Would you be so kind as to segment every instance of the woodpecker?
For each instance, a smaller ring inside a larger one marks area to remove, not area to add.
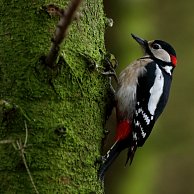
[[[120,74],[118,80],[118,86],[115,95],[116,112],[117,122],[115,142],[106,154],[102,158],[103,162],[99,170],[99,178],[103,180],[105,172],[122,150],[128,149],[126,165],[130,159],[130,164],[131,164],[137,148],[142,147],[148,137],[149,136],[156,121],[163,111],[168,99],[171,85],[173,71],[177,63],[176,53],[172,46],[166,42],[161,40],[156,40],[148,41],[131,34],[134,39],[140,44],[144,51],[144,56],[138,59],[124,69]]]

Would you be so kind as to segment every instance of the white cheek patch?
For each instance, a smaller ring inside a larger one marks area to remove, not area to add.
[[[164,78],[162,72],[158,66],[159,65],[156,65],[156,69],[155,73],[156,77],[155,78],[154,83],[150,90],[150,96],[148,104],[148,109],[151,115],[154,115],[157,105],[163,92],[164,82]]]
[[[151,50],[154,56],[159,59],[165,62],[171,62],[171,58],[167,51],[166,51],[163,49],[158,49],[156,50],[151,48]]]

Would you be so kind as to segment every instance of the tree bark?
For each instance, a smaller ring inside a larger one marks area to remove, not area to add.
[[[97,172],[99,165],[95,163],[100,154],[105,118],[108,90],[108,79],[99,73],[103,68],[102,60],[105,49],[104,43],[105,19],[102,0],[87,0],[83,2],[80,8],[80,18],[72,22],[67,36],[61,46],[60,51],[60,56],[54,69],[44,65],[44,56],[48,53],[52,38],[59,20],[59,16],[50,16],[43,7],[50,1],[0,0],[0,117],[0,193],[73,193],[102,193],[103,188],[97,177]],[[69,1],[61,0],[53,0],[52,3],[63,8],[67,5]]]

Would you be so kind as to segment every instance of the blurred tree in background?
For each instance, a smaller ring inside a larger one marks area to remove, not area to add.
[[[173,0],[169,1],[165,0],[161,1],[145,0],[119,0],[111,1],[105,0],[105,6],[107,17],[113,18],[114,22],[113,27],[108,29],[106,36],[107,49],[116,56],[119,62],[118,73],[133,60],[141,56],[141,50],[134,40],[130,36],[130,32],[148,40],[155,39],[161,39],[166,41],[173,45],[176,50],[178,59],[178,64],[175,70],[170,98],[167,107],[157,123],[150,137],[143,147],[137,151],[133,164],[124,168],[124,162],[126,158],[126,153],[122,153],[121,155],[107,173],[105,181],[106,193],[111,194],[184,194],[194,194],[194,171],[193,167],[194,163],[194,132],[193,127],[194,105],[193,98],[194,92],[193,88],[194,80],[193,72],[194,68],[192,56],[194,51],[194,14],[193,9],[194,5],[194,1],[188,1],[186,2]],[[111,143],[109,142],[105,145],[105,149],[108,149]],[[109,128],[114,129],[114,126],[109,126]],[[108,141],[112,138],[108,137]]]

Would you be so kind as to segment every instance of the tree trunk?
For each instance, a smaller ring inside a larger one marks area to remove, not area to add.
[[[80,8],[80,18],[72,22],[67,36],[61,46],[60,54],[60,58],[55,68],[49,68],[44,63],[43,57],[48,53],[52,38],[56,28],[59,18],[58,16],[50,16],[44,8],[51,1],[0,0],[0,117],[0,193],[53,193],[85,193],[102,193],[102,187],[97,177],[97,172],[99,165],[95,163],[100,154],[101,142],[105,120],[105,116],[108,91],[108,79],[99,73],[103,69],[102,58],[105,51],[104,40],[105,21],[102,0],[88,0],[83,2]],[[53,0],[52,3],[62,8],[66,7],[69,1],[61,0]],[[97,65],[97,69],[93,66]]]

